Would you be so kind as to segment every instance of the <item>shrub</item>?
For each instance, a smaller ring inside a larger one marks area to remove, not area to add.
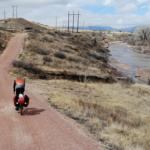
[[[57,52],[53,55],[56,57],[60,58],[61,59],[65,59],[66,58],[66,54],[62,52]]]
[[[50,59],[50,56],[44,56],[43,59],[44,62],[52,62],[53,61],[51,57]]]
[[[138,42],[136,43],[140,42],[142,46],[143,45],[147,45],[145,44],[149,43],[150,39],[150,27],[146,26],[142,27],[141,27],[136,30],[134,36],[135,42]]]
[[[33,65],[32,63],[28,63],[20,61],[13,61],[13,66],[17,68],[22,68],[34,74],[36,74],[40,72],[41,70]]]
[[[55,40],[53,38],[48,36],[44,36],[42,39],[42,41],[47,42],[53,43],[52,42]]]
[[[80,56],[73,55],[75,56],[71,55],[68,57],[69,62],[70,61],[75,62],[77,63],[82,62],[82,58],[78,57]]]
[[[47,79],[47,73],[34,65],[35,64],[20,61],[15,61],[17,60],[13,61],[13,66],[17,68],[21,68],[25,70],[29,73],[36,75],[37,78],[43,79]]]
[[[32,49],[32,51],[41,55],[49,55],[50,52],[48,50],[41,48],[36,48],[36,47]]]
[[[70,49],[62,49],[59,51],[67,53],[72,53],[72,50]]]
[[[97,60],[102,60],[103,62],[107,62],[108,60],[108,58],[106,54],[104,53],[98,53],[94,51],[91,51],[87,53],[89,57]]]

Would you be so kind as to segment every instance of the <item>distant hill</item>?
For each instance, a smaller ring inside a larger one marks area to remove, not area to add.
[[[114,28],[110,26],[88,26],[84,27],[80,27],[80,29],[87,30],[100,31],[117,31],[120,32],[118,31],[123,32],[134,32],[136,28],[136,27],[120,28],[122,29],[120,29]]]
[[[134,32],[135,31],[137,27],[136,26],[132,27],[124,28],[120,29],[120,31],[125,32]]]
[[[109,26],[87,26],[83,27],[80,27],[80,29],[87,30],[102,31],[116,31],[116,29]]]

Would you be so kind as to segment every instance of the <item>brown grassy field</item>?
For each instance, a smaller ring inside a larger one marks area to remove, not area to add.
[[[131,85],[124,85],[117,83],[113,84],[97,83],[88,83],[88,84],[70,81],[60,80],[56,80],[46,81],[40,80],[38,81],[31,81],[29,88],[33,89],[33,93],[34,92],[41,94],[49,101],[50,105],[54,107],[68,116],[74,119],[79,123],[85,126],[88,131],[94,135],[98,140],[105,144],[105,149],[122,150],[149,150],[150,144],[150,115],[150,87],[143,85],[137,85],[139,84]]]

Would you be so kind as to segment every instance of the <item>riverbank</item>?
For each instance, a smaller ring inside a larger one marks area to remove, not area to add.
[[[146,83],[147,85],[150,75],[150,69],[149,71],[150,65],[150,55],[144,54],[139,53],[136,51],[129,45],[125,43],[123,43],[119,41],[120,42],[115,42],[111,43],[109,49],[111,54],[110,61],[111,65],[120,71],[125,75],[132,78],[133,79],[137,82],[140,83]]]

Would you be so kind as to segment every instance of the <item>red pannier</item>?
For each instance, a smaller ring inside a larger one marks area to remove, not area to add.
[[[24,98],[25,102],[23,106],[26,107],[28,107],[29,103],[29,99],[30,100],[28,96],[26,95],[24,95]],[[17,106],[17,97],[15,95],[13,99],[14,101],[14,106]]]

